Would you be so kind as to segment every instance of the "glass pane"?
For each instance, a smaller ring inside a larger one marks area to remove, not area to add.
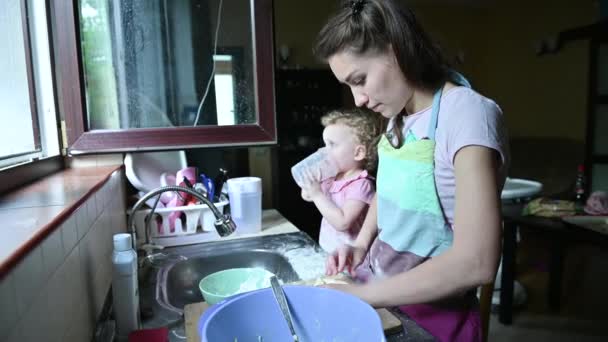
[[[608,164],[594,164],[592,168],[592,182],[590,187],[592,191],[597,191],[599,190],[604,191],[608,191]]]
[[[85,76],[87,110],[89,129],[122,129],[206,125],[254,124],[256,120],[252,36],[251,4],[242,0],[192,0],[188,1],[144,0],[121,1],[99,0],[80,0],[80,19],[82,54]]]
[[[20,0],[0,1],[0,44],[3,48],[3,55],[0,59],[0,103],[2,103],[2,110],[0,110],[0,121],[4,124],[0,125],[0,160],[7,156],[31,152],[36,149],[35,143],[30,101],[24,38]]]
[[[596,108],[595,123],[593,124],[594,128],[594,133],[593,154],[608,154],[608,134],[605,133],[608,132],[608,105],[598,105]]]
[[[597,91],[599,95],[608,95],[608,44],[601,44],[598,50],[597,73],[597,84],[598,86]]]

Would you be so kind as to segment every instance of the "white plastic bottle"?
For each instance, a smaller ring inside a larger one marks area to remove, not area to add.
[[[116,321],[118,341],[127,341],[129,333],[140,328],[139,310],[139,297],[137,271],[137,253],[132,249],[131,234],[114,234],[113,239],[114,249],[112,257],[112,263],[113,267],[112,276],[112,289],[114,310]]]

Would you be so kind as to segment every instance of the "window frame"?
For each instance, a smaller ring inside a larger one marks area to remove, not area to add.
[[[30,36],[29,21],[27,0],[20,0],[20,12],[23,37],[24,50],[28,87],[28,94],[30,106],[30,112],[32,123],[32,136],[34,144],[34,150],[16,153],[10,155],[0,156],[0,164],[3,164],[2,161],[11,160],[16,160],[15,163],[19,163],[27,159],[26,157],[34,158],[39,156],[42,149],[39,120],[33,71],[31,41]]]
[[[257,91],[256,105],[258,114],[257,123],[244,125],[155,128],[115,130],[88,130],[86,119],[86,108],[83,67],[81,52],[78,13],[78,0],[69,1],[52,1],[51,8],[53,29],[52,34],[55,48],[58,90],[60,94],[59,107],[64,116],[69,154],[105,153],[165,150],[200,147],[277,144],[274,96],[273,23],[273,7],[272,0],[252,0],[252,19],[254,30],[255,65],[256,64],[254,85]]]
[[[28,0],[20,0],[21,16],[25,53],[25,58],[28,82],[28,87],[30,103],[30,113],[32,117],[32,122],[35,145],[35,151],[21,153],[8,156],[1,158],[4,160],[17,157],[27,156],[31,157],[29,161],[19,161],[14,165],[7,166],[0,169],[0,194],[3,194],[41,178],[61,170],[65,169],[65,161],[61,154],[49,157],[41,158],[42,146],[37,96],[35,83],[31,41],[30,19],[28,11]],[[52,41],[49,41],[51,72],[53,75],[53,84],[55,89],[55,71],[53,67],[53,48]],[[49,0],[46,0],[46,6],[47,26],[49,34],[48,39],[50,39],[50,21]],[[55,106],[57,106],[58,97],[56,92],[54,92]],[[60,150],[62,149],[61,140],[57,134]],[[60,123],[57,116],[57,124]],[[54,113],[59,113],[56,109]]]

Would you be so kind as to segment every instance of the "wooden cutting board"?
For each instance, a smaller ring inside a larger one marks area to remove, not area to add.
[[[201,342],[197,327],[199,319],[206,309],[209,307],[207,303],[203,302],[188,304],[184,307],[185,322],[185,326],[187,342]],[[385,335],[389,335],[400,332],[402,329],[402,322],[392,313],[384,308],[376,309],[376,310],[381,320]],[[327,281],[327,279],[317,280],[307,283],[313,285],[331,283],[334,281]]]

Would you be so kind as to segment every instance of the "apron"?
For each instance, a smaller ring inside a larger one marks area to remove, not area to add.
[[[357,268],[357,279],[364,281],[374,278],[389,277],[406,271],[433,257],[442,253],[453,244],[453,232],[443,213],[435,184],[434,166],[435,136],[442,92],[442,88],[434,94],[431,117],[426,137],[417,138],[410,130],[406,133],[403,145],[398,148],[392,146],[385,135],[378,144],[379,163],[377,177],[377,221],[379,231],[363,264]],[[419,325],[427,330],[440,341],[481,341],[480,321],[476,297],[473,290],[465,294],[435,303],[409,305],[398,307]],[[470,86],[460,75],[456,75],[456,81],[465,86]]]

